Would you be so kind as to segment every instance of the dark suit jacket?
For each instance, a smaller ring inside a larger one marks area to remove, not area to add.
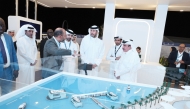
[[[172,52],[171,52],[168,58],[169,66],[170,67],[176,68],[176,65],[174,64],[176,61],[178,55],[178,51],[174,51]],[[186,69],[187,65],[189,65],[190,63],[190,58],[188,53],[184,52],[183,53],[182,61],[186,62],[185,63],[180,65],[180,68],[185,69]]]
[[[40,58],[43,58],[43,53],[45,44],[48,39],[46,38],[45,38],[41,40],[40,45]]]
[[[63,61],[62,56],[69,55],[71,55],[71,50],[61,49],[59,49],[55,40],[53,39],[55,38],[50,38],[52,39],[47,40],[44,47],[42,62],[43,62],[43,68],[45,68],[46,70],[42,70],[42,78],[45,78],[50,76],[56,73],[58,73],[56,71],[60,71],[59,70]],[[56,72],[49,71],[47,69],[49,69],[56,70],[54,71]]]
[[[9,75],[13,76],[8,78],[13,78],[14,77],[13,72],[15,70],[19,70],[19,68],[16,54],[14,46],[12,39],[12,37],[7,34],[4,33],[4,35],[3,33],[6,43],[10,58],[11,68],[10,66],[11,70],[10,71],[12,72],[5,72],[10,74],[6,74]],[[2,54],[0,51],[0,79],[2,76],[4,67],[3,69],[3,66],[4,64]],[[6,79],[5,77],[4,79]]]

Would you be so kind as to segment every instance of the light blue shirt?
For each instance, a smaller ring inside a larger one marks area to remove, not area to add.
[[[57,41],[54,36],[53,37],[57,44],[58,48],[60,47],[60,42]]]

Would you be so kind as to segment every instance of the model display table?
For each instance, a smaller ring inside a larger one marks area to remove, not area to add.
[[[14,107],[18,109],[18,108],[21,104],[26,103],[26,109],[75,109],[77,104],[75,105],[74,103],[81,102],[82,104],[77,108],[82,109],[101,109],[101,106],[97,103],[99,103],[104,106],[110,108],[111,108],[111,106],[117,107],[115,109],[121,106],[121,103],[134,102],[134,100],[139,100],[144,97],[147,96],[154,91],[155,91],[156,87],[148,85],[125,82],[114,80],[109,80],[109,79],[93,77],[74,74],[60,73],[53,76],[37,82],[28,86],[12,92],[8,94],[1,97],[0,98],[0,109],[11,109]],[[49,94],[50,94],[52,93],[55,99],[48,99]],[[127,91],[127,88],[129,84],[130,86],[130,91]],[[63,92],[63,98],[60,97]],[[73,99],[77,101],[73,103]],[[65,90],[66,95],[65,97],[64,92]]]

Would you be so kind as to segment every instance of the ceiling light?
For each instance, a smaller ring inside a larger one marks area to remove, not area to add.
[[[95,7],[93,7],[91,8],[95,9]]]
[[[180,12],[183,12],[185,10],[180,10]]]
[[[66,5],[65,8],[68,8]]]
[[[130,10],[133,10],[133,8],[130,8]]]

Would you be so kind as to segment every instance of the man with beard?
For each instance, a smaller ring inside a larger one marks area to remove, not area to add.
[[[42,39],[40,43],[40,58],[43,58],[43,54],[44,46],[47,40],[52,38],[53,34],[53,30],[52,29],[48,29],[47,32],[47,37]]]
[[[75,33],[72,38],[73,43],[75,43],[77,47],[78,53],[80,50],[80,48],[78,43],[77,42],[77,35]]]
[[[56,30],[54,32],[54,36],[46,42],[46,43],[44,47],[44,51],[43,55],[44,57],[42,63],[43,61],[42,77],[43,79],[53,75],[57,73],[61,72],[60,69],[61,66],[63,61],[62,58],[62,56],[69,55],[71,55],[71,50],[61,49],[60,48],[60,42],[63,42],[66,38],[65,30],[62,28],[56,28]]]
[[[17,43],[17,55],[19,66],[20,66],[19,75],[17,79],[17,83],[18,82],[26,84],[30,84],[35,82],[35,70],[34,66],[36,65],[37,61],[37,49],[35,40],[36,36],[35,36],[37,31],[36,30],[32,25],[28,24],[24,25],[19,29],[19,30],[16,35]],[[16,86],[19,87],[19,86],[20,85]]]
[[[18,76],[18,69],[19,71],[18,63],[15,50],[14,47],[14,45],[12,39],[8,34],[4,33],[6,28],[4,20],[1,17],[0,20],[0,79],[1,95],[3,95],[8,93],[13,90],[12,85],[13,85],[11,82],[9,82],[15,80]],[[5,79],[5,80],[1,80],[1,79]],[[7,80],[9,80],[10,80],[10,81],[6,81]]]
[[[114,72],[115,66],[119,59],[120,59],[123,52],[122,47],[122,38],[118,36],[116,37],[114,37],[115,42],[115,46],[112,47],[109,51],[107,56],[107,60],[110,61],[111,61],[110,64],[110,69],[109,78],[112,79],[116,79],[114,75]]]
[[[76,44],[71,40],[74,34],[75,33],[71,30],[70,29],[66,30],[66,40],[63,42],[61,42],[60,48],[63,49],[71,50],[71,55],[69,56],[64,56],[63,59],[64,59],[64,63],[63,63],[61,68],[59,69],[62,70],[65,72],[74,73],[76,72],[76,69],[75,65],[76,67],[76,63],[75,61],[78,55],[78,52]]]
[[[117,63],[116,62],[114,73],[115,78],[119,80],[133,82],[137,82],[137,72],[140,68],[141,66],[140,59],[136,50],[136,48],[133,43],[133,40],[123,40],[122,43],[123,43],[122,46],[123,52],[121,56],[121,57]]]
[[[103,41],[98,38],[99,33],[99,29],[96,25],[89,27],[89,35],[85,36],[82,40],[80,48],[80,52],[82,63],[87,64],[91,64],[93,69],[91,70],[87,70],[87,74],[91,76],[98,76],[98,74],[99,66],[102,60],[104,54],[105,48],[104,43],[103,45]],[[83,71],[80,73],[85,74],[85,72]]]

